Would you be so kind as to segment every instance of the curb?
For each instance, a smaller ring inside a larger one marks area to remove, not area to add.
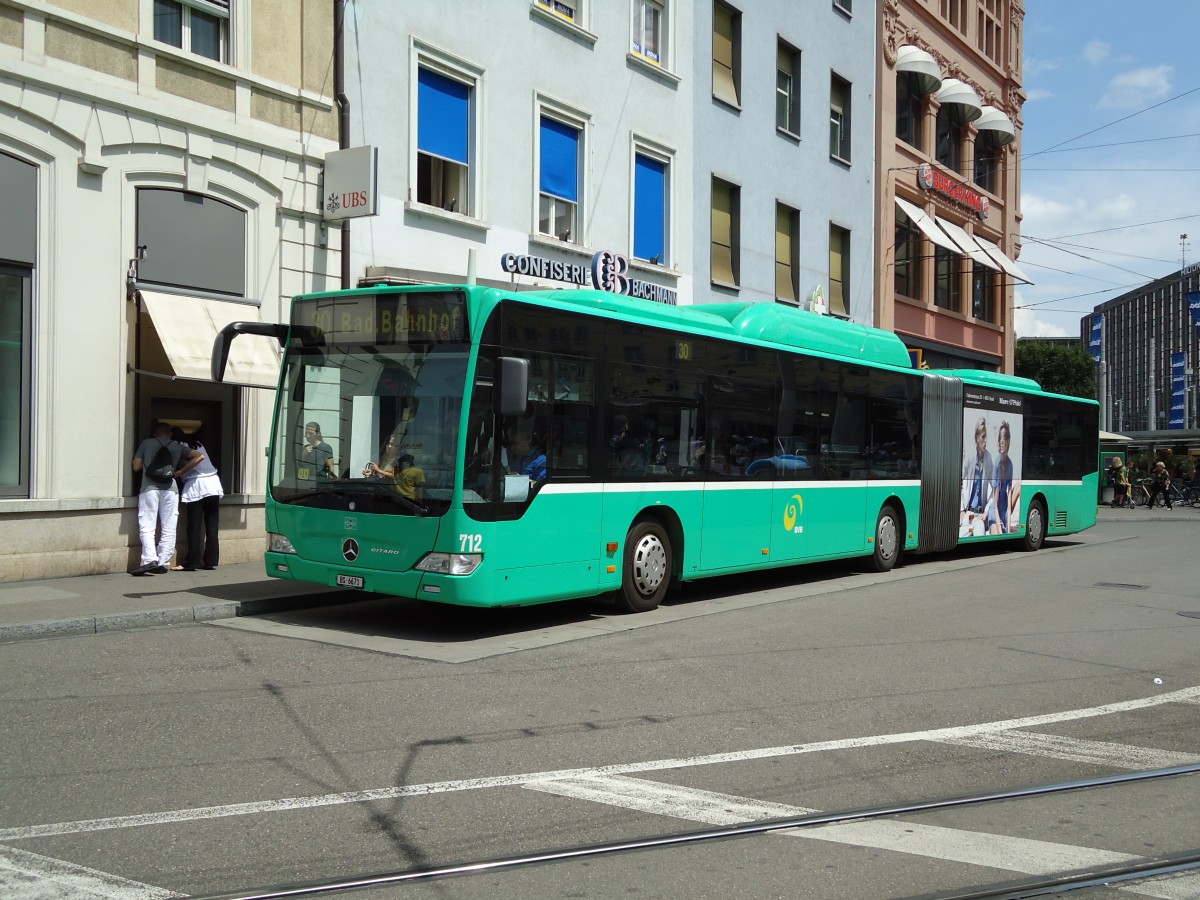
[[[0,625],[0,643],[43,638],[96,634],[140,628],[211,621],[219,619],[266,614],[328,605],[331,600],[329,593],[288,597],[203,603],[189,606],[90,616],[84,616],[25,623]]]

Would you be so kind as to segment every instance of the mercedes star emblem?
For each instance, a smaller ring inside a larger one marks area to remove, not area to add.
[[[357,559],[359,552],[359,544],[353,539],[348,538],[343,542],[342,549],[342,553],[346,560],[352,562]]]

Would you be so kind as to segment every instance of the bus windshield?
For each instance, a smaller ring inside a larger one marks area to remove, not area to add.
[[[298,299],[294,305],[291,338],[286,354],[271,455],[271,493],[276,502],[398,515],[442,515],[449,506],[453,487],[459,423],[468,359],[467,333],[463,293],[444,290],[401,294],[384,291]]]

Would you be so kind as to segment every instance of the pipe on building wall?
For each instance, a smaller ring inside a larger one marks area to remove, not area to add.
[[[335,98],[338,105],[338,137],[340,149],[349,149],[350,113],[349,99],[345,92],[344,32],[345,0],[334,0],[334,84]],[[342,219],[341,226],[340,277],[342,290],[351,288],[350,251],[350,223],[348,219]]]

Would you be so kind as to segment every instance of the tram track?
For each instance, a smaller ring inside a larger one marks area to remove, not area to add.
[[[563,863],[638,851],[651,851],[766,834],[913,815],[1000,802],[1092,790],[1200,774],[1200,763],[1028,786],[1013,789],[832,812],[821,812],[750,822],[733,826],[651,835],[640,838],[542,850],[531,853],[395,871],[354,875],[304,883],[268,886],[230,893],[195,895],[190,900],[280,900],[284,898],[329,895],[350,891],[440,880],[444,878],[510,871],[527,866]],[[937,894],[935,900],[975,900],[1050,896],[1093,887],[1130,882],[1200,869],[1200,849],[1168,858],[1148,857],[1119,865],[1074,871],[1017,885],[1010,881],[968,889],[967,893]]]

